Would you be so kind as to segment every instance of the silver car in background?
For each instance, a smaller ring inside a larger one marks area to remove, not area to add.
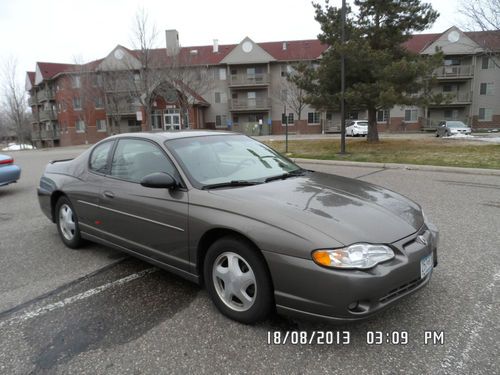
[[[436,132],[436,137],[442,136],[442,137],[446,136],[450,136],[458,134],[471,135],[471,128],[465,124],[461,121],[441,121],[438,125]]]
[[[21,168],[14,164],[14,160],[13,157],[4,154],[0,154],[0,186],[4,186],[17,181],[20,177],[21,172]]]

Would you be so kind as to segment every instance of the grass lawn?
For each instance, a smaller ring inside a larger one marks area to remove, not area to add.
[[[304,158],[330,160],[339,160],[365,162],[395,163],[429,165],[500,169],[500,145],[477,141],[449,140],[439,138],[399,139],[384,139],[376,144],[368,144],[364,138],[347,138],[346,143],[347,155],[339,155],[340,145],[340,139],[304,140],[297,140],[289,141],[289,157],[296,158]],[[266,141],[265,143],[279,152],[285,153],[285,141]]]

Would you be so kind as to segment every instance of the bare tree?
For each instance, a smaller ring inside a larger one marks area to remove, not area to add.
[[[132,75],[129,80],[131,88],[130,92],[135,101],[144,108],[146,116],[145,120],[151,130],[151,125],[149,120],[152,113],[153,104],[156,97],[158,88],[166,82],[168,77],[162,67],[164,64],[165,55],[161,54],[156,49],[158,36],[158,32],[155,25],[149,19],[147,12],[142,8],[136,13],[134,26],[132,31],[133,35],[132,43],[135,49],[134,54],[140,66],[135,66],[132,60],[128,70]]]
[[[7,119],[15,130],[19,144],[23,145],[30,140],[29,118],[27,114],[27,107],[25,90],[19,83],[17,77],[17,62],[14,58],[10,58],[5,61],[2,72],[2,83],[1,87],[3,96],[3,106],[4,106]]]
[[[473,30],[479,29],[484,31],[493,30],[500,30],[500,0],[462,0],[461,5],[462,12],[468,20],[468,24],[466,28]]]

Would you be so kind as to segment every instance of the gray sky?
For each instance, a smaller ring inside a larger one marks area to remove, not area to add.
[[[0,0],[0,63],[11,55],[17,59],[20,78],[24,79],[25,70],[34,70],[36,61],[73,63],[76,57],[88,61],[106,56],[118,43],[131,47],[131,29],[136,11],[143,6],[159,30],[175,29],[179,31],[180,43],[184,46],[207,45],[212,44],[213,39],[219,39],[220,44],[239,43],[246,35],[257,42],[315,38],[320,31],[318,23],[314,19],[314,12],[310,0],[180,0],[79,0]],[[461,26],[462,19],[457,11],[459,0],[429,0],[442,15],[428,32],[442,32],[453,25]],[[160,47],[164,47],[165,38],[162,32],[158,40]],[[340,4],[340,0],[331,0],[332,4]]]

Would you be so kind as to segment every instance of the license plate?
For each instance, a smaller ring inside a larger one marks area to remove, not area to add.
[[[432,270],[433,266],[433,255],[432,253],[427,256],[421,259],[420,265],[421,271],[421,278],[423,278]]]

